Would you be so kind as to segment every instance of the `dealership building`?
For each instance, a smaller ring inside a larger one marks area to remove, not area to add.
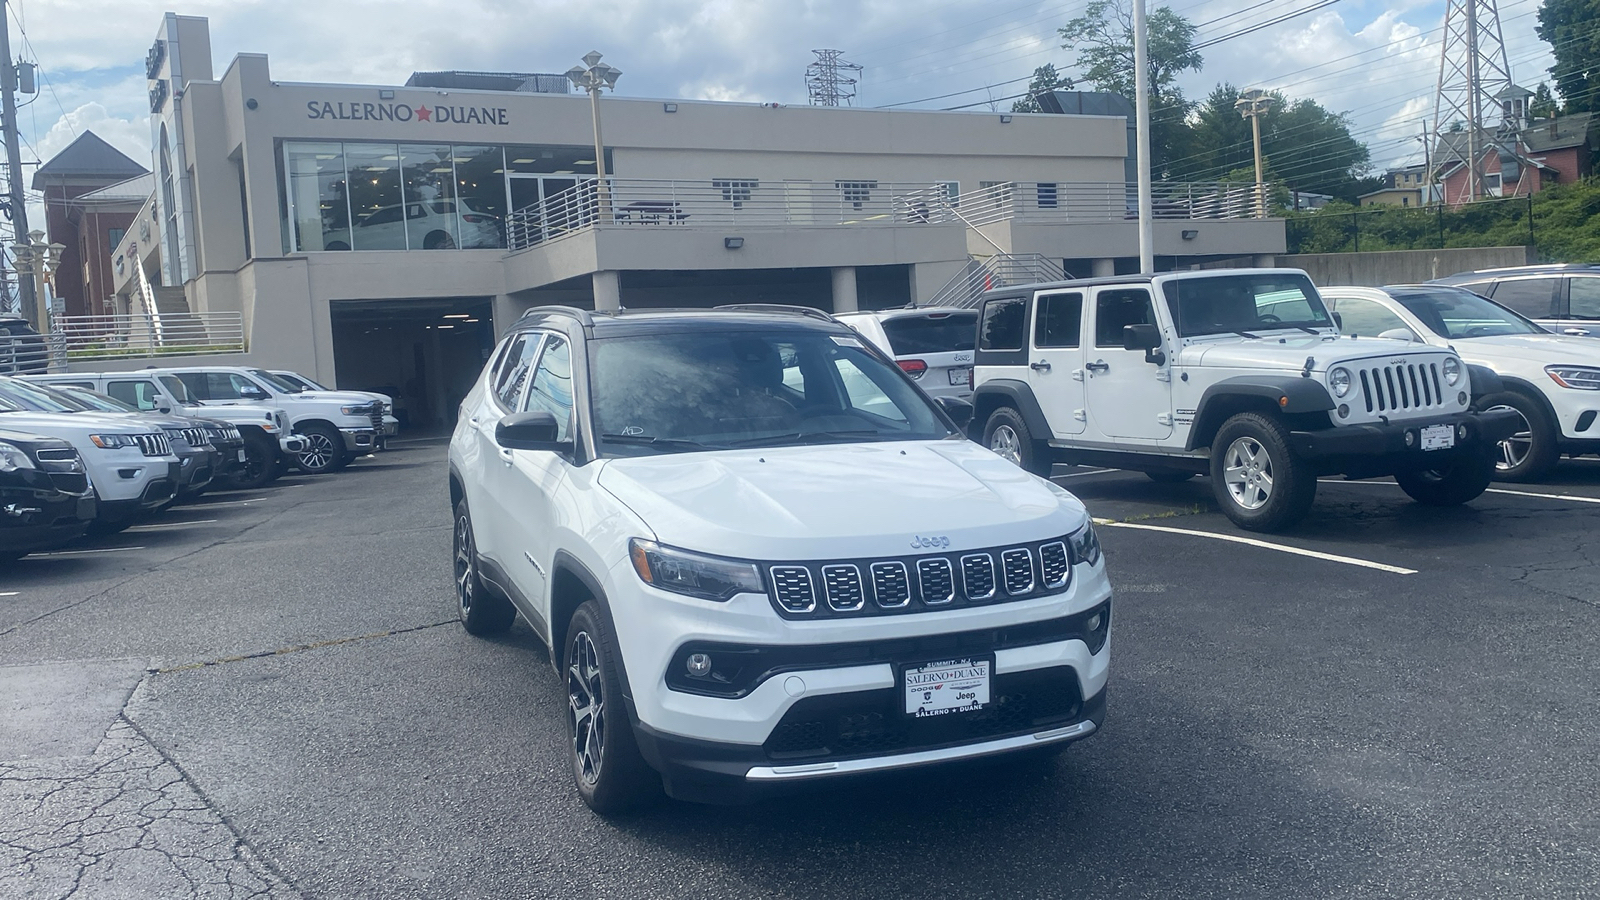
[[[757,302],[802,304],[835,311],[969,301],[976,290],[1020,277],[1136,271],[1137,239],[1128,174],[1129,130],[1124,115],[912,111],[642,99],[605,94],[597,103],[607,179],[597,181],[592,98],[571,90],[564,76],[461,72],[416,73],[402,86],[296,83],[274,80],[267,56],[241,52],[217,75],[206,19],[167,14],[147,59],[154,190],[112,251],[113,293],[90,301],[146,336],[182,332],[184,343],[218,353],[209,360],[295,369],[331,385],[402,393],[416,422],[445,424],[499,334],[531,306],[556,303],[603,309]],[[1282,220],[1255,217],[1248,186],[1157,184],[1155,250],[1159,267],[1265,263],[1285,249]],[[150,365],[149,358],[69,363],[74,368]],[[1061,107],[1083,108],[1084,95],[1059,97]]]

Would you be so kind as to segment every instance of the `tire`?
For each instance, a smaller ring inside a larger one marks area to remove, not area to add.
[[[458,616],[466,632],[480,637],[498,635],[508,630],[515,620],[516,610],[509,601],[486,588],[479,576],[474,533],[466,501],[462,500],[456,505],[452,547]]]
[[[343,436],[338,430],[328,425],[309,424],[296,431],[308,440],[308,449],[297,456],[296,465],[304,472],[315,475],[336,471],[348,463],[348,455],[344,449]]]
[[[1457,506],[1475,499],[1489,487],[1495,475],[1495,464],[1498,454],[1495,448],[1485,448],[1457,452],[1437,467],[1405,471],[1395,474],[1396,483],[1416,502],[1431,506]]]
[[[1287,429],[1277,419],[1258,413],[1247,412],[1235,415],[1224,423],[1213,441],[1210,466],[1213,492],[1222,511],[1234,524],[1245,530],[1269,532],[1288,528],[1305,516],[1314,501],[1316,488],[1315,473],[1306,463],[1295,456],[1289,446]]]
[[[580,798],[595,813],[608,816],[634,809],[661,796],[660,779],[640,755],[622,693],[620,677],[614,660],[615,644],[598,603],[590,599],[577,608],[568,626],[562,658],[567,687],[567,728],[572,769]]]
[[[1042,477],[1049,477],[1052,465],[1047,446],[1034,438],[1020,413],[1012,406],[1000,406],[992,412],[984,426],[983,443],[985,447],[1029,472]]]
[[[424,244],[424,248],[429,250],[442,249],[455,249],[456,243],[452,236],[448,233],[443,231],[435,231],[430,233],[425,237]]]
[[[1553,470],[1559,458],[1559,434],[1555,424],[1540,402],[1518,391],[1505,391],[1482,397],[1475,406],[1482,411],[1509,409],[1521,415],[1524,424],[1513,436],[1497,445],[1494,479],[1510,482],[1529,482],[1541,480]]]
[[[346,242],[340,241],[332,241],[325,245],[324,250],[333,251],[346,251],[350,250],[350,246]]]
[[[276,441],[262,433],[257,432],[243,434],[246,459],[239,469],[219,480],[225,489],[250,489],[259,488],[270,482],[276,475],[279,454]]]
[[[1188,481],[1195,477],[1195,473],[1170,470],[1154,470],[1144,472],[1150,480],[1159,484],[1176,484]]]

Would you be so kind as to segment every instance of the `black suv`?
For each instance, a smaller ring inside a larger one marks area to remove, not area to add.
[[[1580,264],[1554,264],[1490,269],[1461,273],[1438,279],[1433,283],[1455,285],[1469,289],[1521,314],[1554,333],[1576,336],[1600,337],[1600,265]]]
[[[59,547],[83,534],[96,515],[95,500],[77,450],[64,440],[0,428],[0,562],[9,562],[31,552]]]
[[[11,316],[0,316],[0,374],[41,374],[47,372],[48,360],[48,351],[45,340],[24,318]]]

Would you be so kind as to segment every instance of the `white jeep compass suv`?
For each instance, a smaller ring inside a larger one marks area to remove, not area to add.
[[[601,313],[541,306],[528,312],[502,341],[463,405],[448,453],[460,619],[474,635],[504,631],[519,612],[546,643],[565,687],[570,761],[582,799],[605,814],[660,792],[699,801],[741,800],[798,784],[1064,744],[1091,735],[1103,720],[1109,657],[1110,586],[1090,519],[1076,497],[963,438],[964,401],[930,401],[893,362],[823,312],[795,308]]]

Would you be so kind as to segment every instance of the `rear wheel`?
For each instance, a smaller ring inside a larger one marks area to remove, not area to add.
[[[243,433],[245,460],[234,471],[220,480],[224,487],[236,489],[250,489],[262,487],[275,477],[277,463],[278,449],[275,441],[263,433]]]
[[[1036,475],[1048,477],[1052,468],[1047,446],[1034,438],[1020,413],[1014,407],[1002,406],[991,412],[984,429],[984,446],[1003,458]]]
[[[466,500],[461,500],[456,507],[453,539],[454,573],[459,617],[466,631],[476,636],[488,636],[503,633],[513,625],[516,613],[510,602],[486,589],[479,576],[474,534]]]
[[[622,694],[620,676],[614,659],[615,645],[597,602],[589,599],[576,609],[567,631],[563,661],[568,697],[567,723],[570,742],[572,770],[581,799],[597,814],[611,815],[632,809],[660,796],[660,781],[639,752]]]
[[[1256,531],[1274,531],[1292,526],[1308,512],[1314,500],[1316,485],[1315,475],[1305,463],[1294,456],[1289,446],[1285,427],[1275,419],[1259,413],[1241,413],[1227,420],[1218,432],[1212,444],[1211,473],[1213,492],[1224,514],[1240,528]]]
[[[1434,467],[1407,471],[1395,474],[1395,479],[1402,489],[1417,502],[1432,506],[1455,506],[1471,501],[1486,490],[1494,478],[1497,454],[1494,448],[1461,450]]]
[[[1519,425],[1512,435],[1498,443],[1494,479],[1511,482],[1539,481],[1553,470],[1559,457],[1557,428],[1541,404],[1531,397],[1516,391],[1504,391],[1481,398],[1477,408],[1487,411],[1514,410],[1520,417]]]
[[[300,428],[299,433],[307,440],[308,447],[297,456],[297,466],[309,474],[323,474],[341,469],[347,461],[347,455],[344,448],[343,437],[339,431],[331,426],[316,424],[310,424]]]

